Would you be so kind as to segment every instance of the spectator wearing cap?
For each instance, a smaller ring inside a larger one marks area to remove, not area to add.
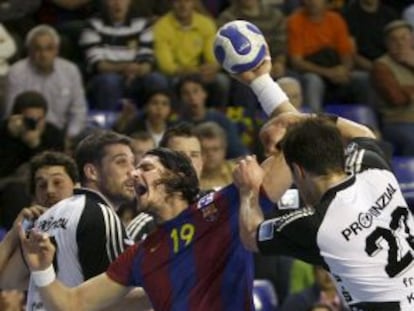
[[[46,150],[52,150],[63,151],[64,147],[64,136],[63,131],[59,129],[51,123],[46,121],[46,116],[48,109],[48,105],[45,98],[39,93],[35,91],[26,91],[17,96],[14,101],[10,116],[0,124],[0,140],[2,145],[0,149],[0,179],[9,176],[24,164],[28,162],[32,156]]]
[[[384,30],[385,40],[387,52],[375,61],[372,72],[372,80],[376,90],[380,97],[379,102],[379,111],[382,117],[383,125],[382,130],[385,139],[393,143],[396,153],[400,155],[414,155],[414,137],[412,134],[414,131],[414,43],[412,26],[407,22],[403,20],[397,20],[387,24]]]
[[[81,75],[76,65],[58,56],[60,38],[56,31],[51,27],[46,25],[39,25],[31,30],[26,37],[26,44],[28,51],[28,57],[21,60],[11,66],[8,76],[8,91],[6,107],[6,115],[10,115],[13,108],[13,104],[17,95],[25,91],[34,90],[42,94],[48,103],[47,120],[54,125],[65,132],[68,137],[73,137],[79,134],[85,126],[86,122],[87,105],[84,94]]]

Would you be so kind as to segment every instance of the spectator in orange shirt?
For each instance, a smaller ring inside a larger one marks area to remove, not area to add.
[[[288,54],[294,68],[303,74],[305,103],[315,111],[320,111],[324,102],[329,101],[352,102],[367,103],[366,91],[369,87],[369,78],[367,73],[352,71],[352,61],[354,49],[345,21],[338,13],[328,10],[327,0],[303,0],[303,8],[299,9],[289,16],[287,26],[288,30]]]

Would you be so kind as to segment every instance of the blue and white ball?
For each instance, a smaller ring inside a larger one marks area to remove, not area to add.
[[[257,26],[247,21],[241,20],[236,20],[227,23],[224,25],[217,31],[214,43],[214,53],[217,60],[226,71],[232,74],[236,74],[253,69],[261,63],[266,54],[266,42],[264,36]]]

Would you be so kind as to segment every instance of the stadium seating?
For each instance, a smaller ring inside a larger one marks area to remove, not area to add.
[[[276,293],[273,286],[269,280],[262,279],[254,280],[253,293],[254,305],[256,311],[277,311],[278,305],[278,301]]]
[[[327,104],[324,108],[324,112],[334,114],[368,126],[374,129],[378,129],[379,127],[378,120],[376,115],[372,108],[366,105],[358,104]]]
[[[112,127],[118,116],[118,113],[113,111],[99,110],[94,110],[92,109],[88,111],[87,120],[87,125],[90,127],[94,127],[108,129]]]

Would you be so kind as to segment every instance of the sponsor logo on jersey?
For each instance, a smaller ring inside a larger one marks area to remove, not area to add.
[[[67,219],[63,217],[56,219],[53,216],[47,219],[43,220],[42,220],[39,222],[38,222],[37,226],[41,231],[46,232],[47,232],[54,229],[62,229],[66,230],[67,229],[68,219]]]
[[[214,197],[215,193],[213,192],[211,192],[201,198],[199,200],[197,204],[197,208],[199,209],[211,204],[212,203],[214,202]]]
[[[371,227],[373,223],[373,220],[381,215],[383,210],[388,206],[397,190],[393,185],[389,183],[385,191],[379,196],[375,202],[375,204],[371,206],[367,212],[360,213],[355,221],[340,232],[347,242],[354,236],[356,236],[361,232]]]

